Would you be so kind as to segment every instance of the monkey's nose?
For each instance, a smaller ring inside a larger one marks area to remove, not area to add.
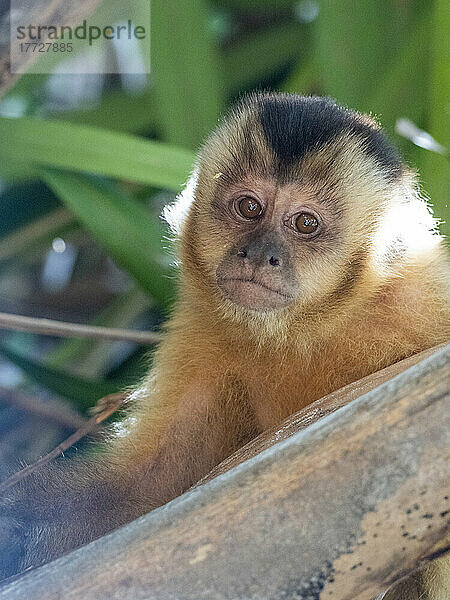
[[[281,259],[274,255],[270,249],[266,252],[259,252],[249,253],[248,248],[242,247],[237,252],[237,256],[240,258],[248,259],[253,262],[260,264],[261,266],[268,263],[270,266],[275,267],[281,266]]]
[[[279,266],[280,266],[280,259],[277,258],[273,256],[271,256],[269,260],[269,264],[274,267]]]

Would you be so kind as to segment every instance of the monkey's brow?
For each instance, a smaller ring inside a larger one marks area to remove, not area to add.
[[[305,200],[310,199],[317,203],[329,206],[336,212],[338,209],[341,214],[345,206],[344,191],[338,187],[338,183],[325,175],[324,173],[323,177],[316,177],[309,179],[304,177],[288,179],[286,184],[293,188],[293,193],[297,193],[301,196],[304,196]],[[307,195],[304,194],[307,190]]]

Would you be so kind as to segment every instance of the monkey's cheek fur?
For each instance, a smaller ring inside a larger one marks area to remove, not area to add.
[[[295,301],[295,297],[292,295],[268,286],[255,280],[236,278],[217,279],[218,285],[223,295],[230,300],[236,305],[247,310],[262,311],[271,311],[281,309],[291,304]]]

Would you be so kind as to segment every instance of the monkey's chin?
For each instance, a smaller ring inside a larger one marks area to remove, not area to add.
[[[246,279],[232,278],[228,278],[218,280],[218,286],[225,297],[230,300],[239,307],[247,310],[264,312],[280,310],[293,303],[295,299],[294,296],[276,289],[271,288],[262,283]]]

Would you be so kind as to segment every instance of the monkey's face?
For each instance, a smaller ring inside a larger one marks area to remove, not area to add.
[[[367,255],[367,232],[364,227],[370,228],[369,219],[359,210],[354,210],[352,215],[347,215],[347,208],[332,195],[328,187],[326,193],[303,177],[300,181],[281,183],[273,179],[252,178],[220,188],[208,214],[203,217],[197,230],[202,249],[201,254],[212,286],[216,285],[223,299],[244,310],[269,312],[290,307],[312,310],[331,302],[346,291],[350,284],[356,282]]]
[[[305,292],[307,275],[308,248],[323,231],[324,219],[314,202],[308,201],[291,185],[278,187],[273,180],[251,180],[227,187],[221,195],[221,208],[215,216],[214,209],[219,209],[217,201],[212,214],[213,219],[218,216],[217,230],[221,229],[222,239],[228,239],[227,247],[216,268],[216,282],[224,297],[243,309],[264,311],[280,309],[298,301],[301,294]]]
[[[183,233],[184,263],[199,285],[211,289],[218,303],[247,313],[305,310],[311,311],[338,302],[355,287],[367,268],[373,237],[402,165],[374,122],[365,117],[341,108],[327,100],[294,96],[262,95],[243,103],[209,139],[201,153],[195,195]]]

